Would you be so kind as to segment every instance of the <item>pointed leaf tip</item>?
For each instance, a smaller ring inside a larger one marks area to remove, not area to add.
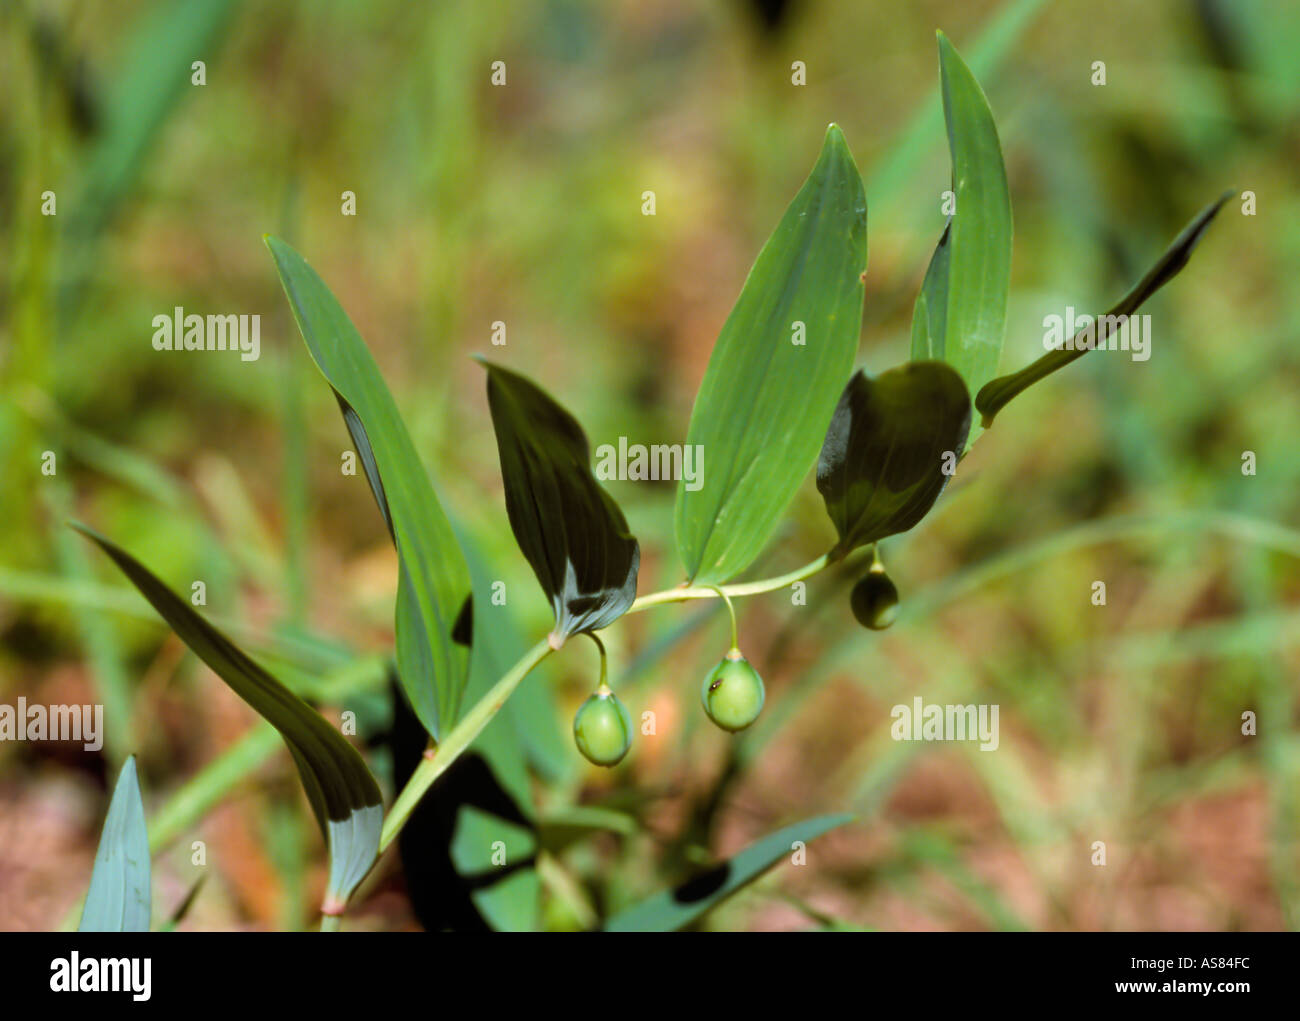
[[[130,756],[121,769],[103,826],[79,930],[83,932],[136,932],[149,930],[151,918],[151,866],[146,823],[134,756]]]
[[[943,359],[961,375],[972,396],[996,374],[1004,340],[1012,242],[1012,212],[1006,172],[993,115],[981,86],[945,34],[938,32],[941,95],[951,159],[951,209],[915,304],[912,327],[912,359]]]

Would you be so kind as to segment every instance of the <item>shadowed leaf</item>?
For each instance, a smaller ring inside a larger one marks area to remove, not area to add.
[[[552,605],[555,622],[551,643],[557,646],[572,634],[604,628],[624,613],[635,599],[640,548],[616,502],[600,487],[591,471],[588,441],[578,422],[546,393],[525,378],[479,358],[488,373],[487,393],[499,452],[508,515],[515,538]]]
[[[914,527],[930,510],[951,476],[944,471],[946,454],[954,468],[963,451],[971,420],[970,400],[961,377],[951,367],[940,361],[914,361],[884,372],[873,380],[860,371],[854,374],[843,393],[826,436],[817,469],[817,485],[840,539],[832,556],[842,556],[861,546]]]

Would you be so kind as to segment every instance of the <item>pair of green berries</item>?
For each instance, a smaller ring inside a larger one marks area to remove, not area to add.
[[[765,691],[761,677],[735,647],[705,678],[701,688],[701,700],[708,717],[723,730],[736,733],[752,724],[763,708]],[[632,721],[626,709],[607,684],[602,684],[595,694],[589,697],[578,710],[573,723],[575,743],[585,758],[597,765],[612,766],[621,761],[630,749],[632,738]]]

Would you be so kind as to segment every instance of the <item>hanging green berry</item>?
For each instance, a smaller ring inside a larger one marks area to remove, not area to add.
[[[737,649],[733,648],[727,655],[705,678],[701,690],[701,697],[704,708],[710,719],[719,727],[730,732],[737,732],[750,726],[759,716],[765,701],[764,683],[758,673]]]
[[[630,749],[632,738],[632,726],[630,714],[608,686],[602,685],[600,689],[586,700],[575,715],[573,727],[575,743],[583,756],[596,765],[612,767],[622,760]]]
[[[738,632],[734,608],[727,593],[719,587],[712,586],[726,604],[731,624],[731,648],[722,661],[705,677],[701,690],[702,704],[709,718],[719,727],[730,732],[737,732],[750,726],[761,712],[765,699],[765,690],[761,677],[740,652],[738,645]]]
[[[874,630],[882,630],[891,626],[897,615],[899,600],[898,590],[886,573],[877,553],[867,574],[857,583],[852,591],[850,601],[853,614],[863,627]]]
[[[622,760],[630,749],[632,738],[632,723],[629,713],[607,684],[607,660],[603,643],[590,631],[589,636],[595,641],[600,653],[600,681],[597,691],[584,702],[575,715],[573,726],[575,744],[583,756],[596,765],[612,767]]]

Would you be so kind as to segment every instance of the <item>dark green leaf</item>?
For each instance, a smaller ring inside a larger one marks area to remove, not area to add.
[[[121,770],[104,824],[79,929],[83,932],[141,932],[149,930],[151,917],[151,871],[148,838],[141,795],[137,779],[135,760],[131,755]]]
[[[754,880],[791,853],[795,842],[806,844],[827,832],[852,820],[852,815],[841,814],[817,817],[790,826],[764,837],[732,858],[699,875],[675,889],[658,894],[618,915],[606,924],[605,931],[674,931],[692,922]]]
[[[1010,274],[1012,227],[1010,199],[998,135],[987,100],[972,73],[943,34],[939,33],[941,88],[951,156],[955,209],[940,239],[915,306],[912,330],[912,358],[944,360],[957,370],[972,395],[996,373],[1003,343]]]
[[[826,436],[817,467],[817,485],[840,538],[833,555],[842,556],[861,546],[910,529],[926,515],[941,493],[963,452],[971,418],[971,404],[962,378],[943,361],[914,361],[884,372],[873,380],[860,371],[854,374],[843,393]]]
[[[363,339],[323,281],[297,252],[276,237],[265,238],[298,325],[313,360],[334,391],[373,493],[398,551],[399,573],[395,626],[399,678],[414,709],[426,729],[438,739],[451,728],[459,710],[467,678],[468,650],[453,640],[452,632],[471,585],[464,557],[393,400]]]
[[[725,581],[750,565],[774,531],[784,510],[812,466],[843,381],[852,369],[860,333],[867,254],[865,197],[860,177],[839,127],[831,125],[816,166],[758,256],[735,305],[718,338],[694,405],[687,442],[702,453],[702,485],[691,491],[684,476],[678,487],[675,521],[677,546],[689,579],[701,584]]]
[[[1180,272],[1187,264],[1193,250],[1215,216],[1234,192],[1229,190],[1199,213],[1181,232],[1158,261],[1133,289],[1093,325],[1095,346],[1099,346],[1121,325],[1120,318],[1130,316],[1153,294]],[[1016,396],[1032,385],[1086,353],[1089,348],[1079,344],[1083,330],[1060,349],[1051,351],[1018,372],[992,380],[978,392],[974,403],[983,420],[983,426],[987,428],[1001,409]]]
[[[598,485],[591,470],[588,441],[578,422],[546,393],[525,378],[479,358],[488,373],[487,393],[499,452],[508,515],[515,537],[551,604],[556,619],[551,642],[557,647],[571,634],[602,629],[623,614],[635,599],[640,548],[616,502]]]
[[[279,731],[288,747],[330,851],[330,874],[325,907],[332,913],[340,910],[352,891],[369,870],[377,854],[383,812],[380,790],[360,755],[322,716],[262,668],[130,555],[84,524],[72,525],[99,545],[191,650],[256,711]]]

